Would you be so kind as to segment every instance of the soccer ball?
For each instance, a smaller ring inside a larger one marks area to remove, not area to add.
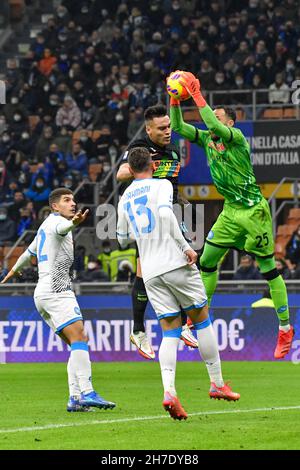
[[[170,96],[178,100],[183,101],[184,101],[190,98],[190,96],[186,89],[179,81],[179,80],[182,76],[183,72],[178,70],[176,71],[171,73],[169,77],[167,79],[167,91]]]

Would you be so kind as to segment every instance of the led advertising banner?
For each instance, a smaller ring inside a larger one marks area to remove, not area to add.
[[[257,295],[244,295],[216,295],[210,315],[218,340],[219,349],[222,360],[246,361],[273,360],[273,352],[277,341],[278,325],[277,317],[273,308],[251,309],[251,303],[258,299]],[[5,297],[1,299],[0,318],[0,362],[66,362],[69,355],[69,349],[56,334],[52,332],[41,318],[35,308],[32,298],[28,297]],[[127,295],[104,296],[83,296],[78,298],[85,321],[85,328],[88,335],[92,361],[144,361],[130,342],[129,338],[132,327],[131,308],[131,298]],[[154,350],[158,351],[161,340],[161,330],[152,308],[148,306],[146,318],[146,329]],[[291,295],[291,321],[295,328],[296,332],[295,339],[300,329],[300,295]],[[199,351],[187,347],[180,341],[178,360],[187,361],[199,361]],[[286,359],[300,362],[300,340],[294,339],[292,350]]]

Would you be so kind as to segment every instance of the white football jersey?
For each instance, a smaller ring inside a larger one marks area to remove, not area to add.
[[[65,235],[59,235],[57,231],[59,224],[66,224],[66,219],[58,214],[52,212],[45,220],[39,228],[35,238],[28,248],[28,250],[32,255],[36,255],[38,264],[38,283],[35,290],[35,296],[44,296],[48,294],[62,292],[71,290],[72,281],[70,273],[74,259],[74,249],[72,231],[70,231]]]
[[[173,212],[173,188],[171,182],[165,179],[135,179],[125,191],[118,205],[118,223],[117,234],[120,245],[124,239],[124,245],[128,239],[133,239],[137,242],[141,262],[141,266],[144,282],[152,278],[186,265],[188,261],[184,253],[185,250],[191,249],[181,233],[177,221]],[[171,223],[168,227],[162,221],[160,209],[167,208],[168,216],[170,211],[171,222],[176,225],[176,232],[174,237],[174,228]]]

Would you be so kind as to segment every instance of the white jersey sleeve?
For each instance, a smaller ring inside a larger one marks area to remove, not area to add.
[[[36,247],[37,243],[36,236],[33,241],[25,251],[18,259],[14,266],[13,265],[12,270],[15,272],[19,271],[27,264],[28,264],[32,256],[36,256]]]

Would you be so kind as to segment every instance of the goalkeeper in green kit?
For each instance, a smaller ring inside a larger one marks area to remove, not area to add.
[[[250,149],[249,144],[241,131],[234,127],[236,116],[233,109],[225,107],[221,107],[213,111],[202,96],[200,89],[200,83],[192,73],[185,72],[181,81],[198,107],[200,115],[208,129],[204,131],[184,122],[180,107],[180,101],[171,97],[170,106],[171,126],[173,130],[191,142],[203,147],[210,167],[211,176],[218,191],[225,199],[224,208],[217,220],[208,234],[200,260],[201,275],[206,289],[209,304],[216,287],[218,275],[217,268],[218,263],[229,248],[235,248],[255,255],[260,271],[269,284],[270,292],[279,321],[279,331],[277,344],[274,354],[275,359],[283,358],[290,350],[295,329],[290,325],[287,292],[282,276],[278,272],[275,266],[274,251],[274,241],[272,231],[272,221],[268,203],[262,194],[256,181],[250,159]]]

